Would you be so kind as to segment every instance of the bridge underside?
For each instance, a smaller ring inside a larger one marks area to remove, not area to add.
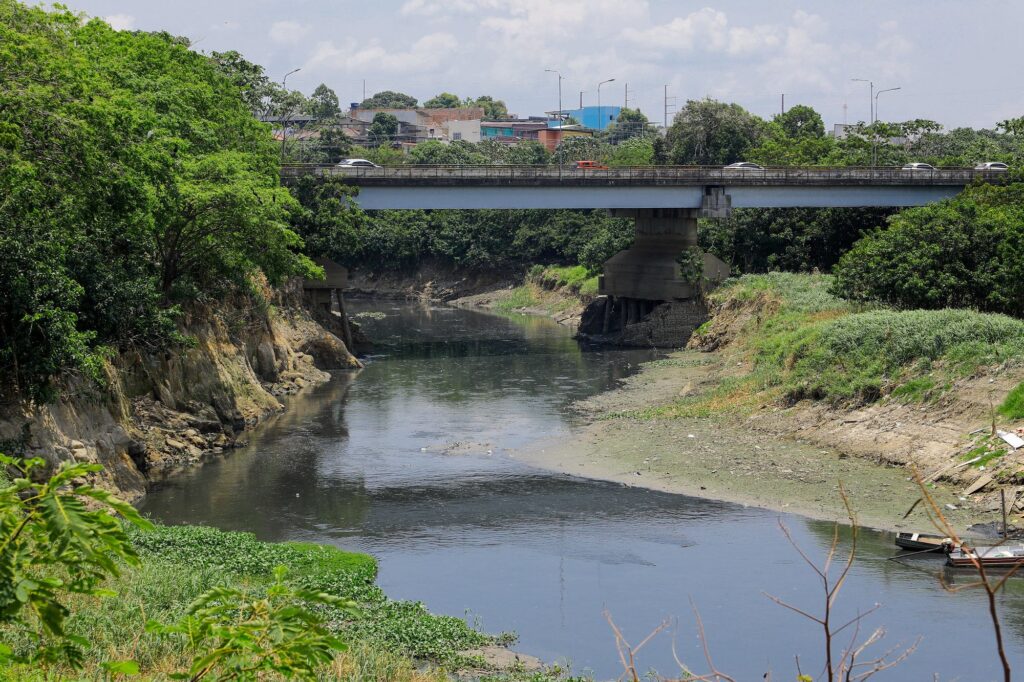
[[[360,189],[358,203],[364,210],[402,209],[698,209],[706,205],[705,196],[710,188],[695,186],[583,186],[576,187],[483,186],[365,186]],[[900,207],[921,206],[954,196],[962,191],[962,186],[944,185],[870,186],[725,186],[713,188],[731,199],[731,208],[783,208],[800,207],[845,208],[885,206]]]

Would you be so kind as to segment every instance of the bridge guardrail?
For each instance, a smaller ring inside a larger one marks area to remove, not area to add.
[[[905,170],[899,167],[790,167],[741,170],[702,166],[631,166],[606,169],[581,169],[553,166],[479,165],[411,165],[371,167],[342,167],[320,164],[294,164],[283,166],[281,173],[283,178],[295,178],[309,175],[338,177],[387,184],[404,181],[412,183],[441,184],[535,185],[540,184],[659,184],[704,185],[967,185],[976,180],[997,181],[1005,178],[1005,171],[990,171],[967,168],[923,170]]]

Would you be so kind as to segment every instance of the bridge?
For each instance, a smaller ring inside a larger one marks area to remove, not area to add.
[[[636,236],[632,246],[606,261],[599,281],[600,305],[584,322],[592,333],[629,332],[662,302],[675,301],[670,345],[675,345],[704,320],[699,292],[728,277],[728,266],[710,254],[704,254],[703,279],[685,281],[677,258],[683,251],[697,245],[698,218],[725,218],[736,208],[921,206],[957,195],[970,183],[1004,181],[1005,172],[968,169],[904,170],[900,168],[844,168],[798,167],[755,169],[662,166],[579,169],[563,166],[438,166],[338,167],[327,165],[294,165],[282,167],[282,181],[289,184],[303,177],[335,178],[359,188],[358,204],[365,210],[394,209],[605,209],[615,216],[634,219]],[[658,345],[658,340],[649,335],[635,340],[642,345]]]
[[[919,206],[953,196],[973,181],[998,181],[1006,173],[968,169],[906,170],[899,168],[836,168],[802,167],[733,170],[719,167],[652,166],[591,169],[551,166],[435,166],[339,167],[328,165],[293,165],[282,168],[282,178],[286,183],[303,176],[334,177],[360,188],[359,204],[366,210],[391,209],[656,209],[719,209],[755,207],[818,207]]]

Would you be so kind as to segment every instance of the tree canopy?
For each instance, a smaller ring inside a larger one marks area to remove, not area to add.
[[[458,96],[448,92],[443,92],[428,100],[423,103],[423,108],[457,108],[462,105],[462,101]]]
[[[253,104],[263,100],[261,77],[240,58],[207,58],[169,34],[115,31],[99,19],[86,22],[71,12],[27,7],[13,0],[0,0],[0,197],[0,329],[0,391],[41,399],[50,397],[51,378],[71,368],[96,375],[106,347],[159,346],[176,341],[176,305],[233,288],[248,289],[255,275],[277,282],[290,275],[314,273],[312,263],[298,252],[302,242],[287,224],[297,204],[280,185],[277,152],[266,127],[252,116]],[[236,79],[224,73],[224,63],[231,63]]]
[[[418,101],[416,98],[403,93],[388,90],[377,93],[370,97],[363,100],[360,104],[360,108],[369,109],[386,109],[393,108],[397,109],[417,107]]]
[[[735,103],[725,103],[708,98],[701,100],[690,100],[675,117],[667,133],[670,163],[685,165],[725,165],[743,159],[746,151],[762,139],[765,133],[765,122]]]

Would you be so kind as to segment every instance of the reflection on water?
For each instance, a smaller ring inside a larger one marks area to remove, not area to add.
[[[664,618],[678,618],[677,650],[696,667],[703,658],[692,623],[691,598],[700,610],[717,663],[739,679],[757,679],[770,669],[776,679],[794,679],[793,656],[799,654],[805,673],[821,663],[818,628],[767,600],[765,591],[816,612],[821,606],[816,578],[784,540],[776,513],[540,472],[514,461],[508,450],[569,430],[568,403],[610,387],[656,353],[652,351],[581,350],[566,330],[540,318],[503,318],[463,310],[358,302],[352,308],[385,312],[384,319],[361,318],[369,336],[381,342],[376,355],[360,374],[339,374],[333,381],[292,400],[286,413],[253,435],[250,445],[226,459],[174,479],[146,498],[142,509],[159,520],[253,531],[263,539],[316,541],[369,552],[381,559],[380,585],[393,597],[422,600],[434,611],[475,618],[489,631],[517,630],[521,649],[549,660],[566,660],[605,679],[619,676],[613,639],[601,613],[607,607],[630,640],[638,641]],[[998,673],[986,609],[975,593],[944,594],[933,575],[941,569],[941,557],[921,557],[893,563],[890,535],[863,533],[860,558],[840,600],[838,619],[848,618],[878,602],[884,605],[864,626],[886,625],[888,647],[925,637],[916,655],[883,679],[940,679],[990,680]],[[1002,598],[1011,654],[1024,662],[1024,580],[1013,580]],[[825,552],[832,537],[832,526],[785,515],[782,520],[812,556]],[[648,645],[640,659],[666,674],[675,672],[668,636]]]

